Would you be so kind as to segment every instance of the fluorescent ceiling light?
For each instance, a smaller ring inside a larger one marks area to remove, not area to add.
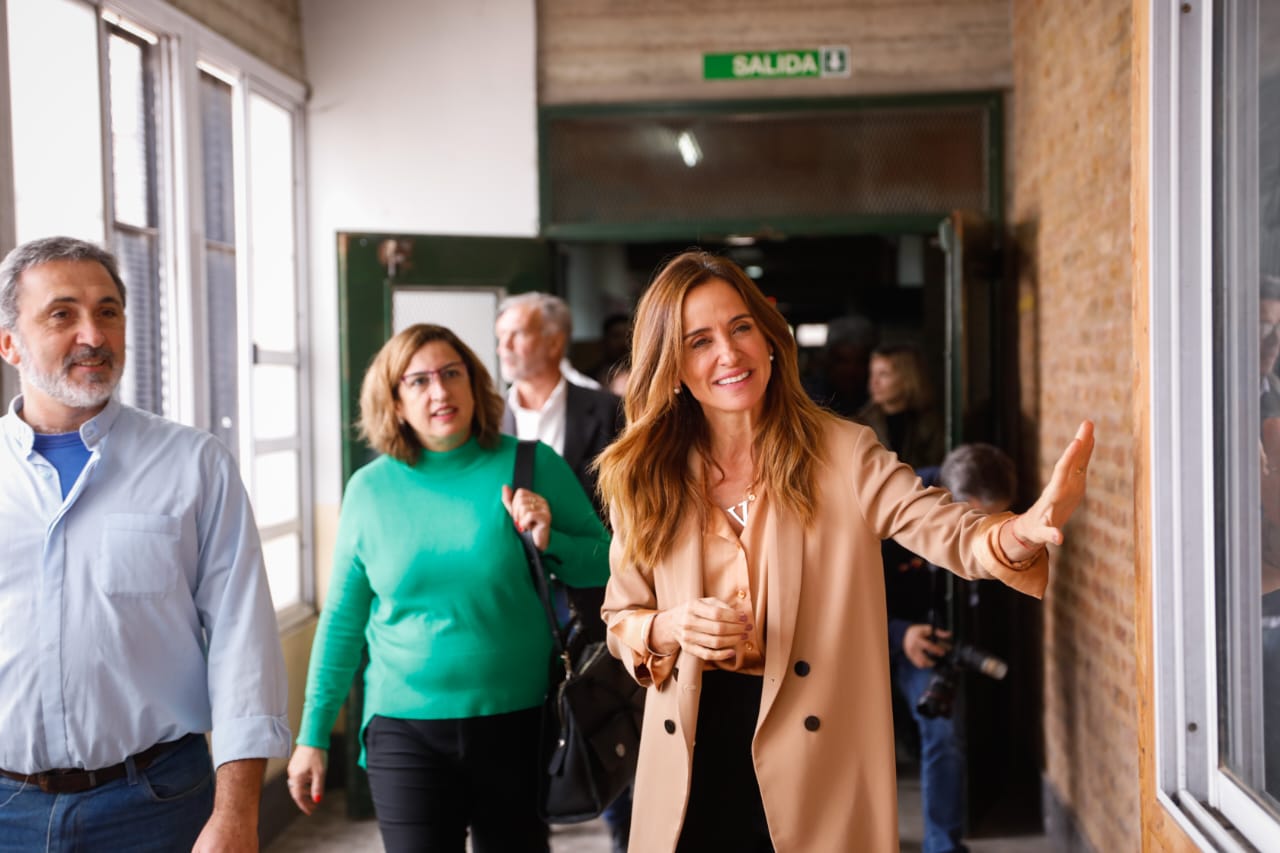
[[[828,324],[823,323],[819,324],[799,324],[795,330],[795,337],[799,346],[804,347],[820,347],[825,346],[828,336]]]
[[[702,159],[702,152],[695,136],[691,131],[685,130],[680,132],[676,141],[677,147],[686,166],[693,169]]]

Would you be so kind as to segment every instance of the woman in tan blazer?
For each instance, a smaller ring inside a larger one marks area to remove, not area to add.
[[[1061,528],[1082,497],[1093,437],[1087,421],[1060,459],[1048,488],[1028,513],[987,516],[953,502],[943,489],[928,489],[864,427],[839,419],[811,404],[798,379],[796,346],[784,319],[733,262],[701,252],[688,252],[672,260],[658,275],[637,308],[625,432],[599,459],[601,489],[613,519],[612,572],[603,609],[611,650],[648,689],[630,843],[634,851],[897,851],[896,788],[880,540],[893,536],[917,554],[968,577],[996,578],[1028,594],[1041,596],[1047,582],[1046,542],[1061,543]]]

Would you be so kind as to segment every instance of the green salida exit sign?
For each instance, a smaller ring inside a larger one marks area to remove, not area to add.
[[[850,75],[848,46],[826,46],[826,47],[785,50],[726,53],[708,53],[703,56],[704,79],[712,80],[813,78],[823,77],[846,77]]]

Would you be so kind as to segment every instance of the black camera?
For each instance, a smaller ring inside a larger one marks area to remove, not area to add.
[[[916,702],[916,711],[925,718],[950,717],[952,713],[956,689],[956,675],[961,670],[971,670],[996,680],[1004,679],[1008,666],[1003,660],[969,644],[957,643],[943,656],[932,656],[936,662],[931,680]]]

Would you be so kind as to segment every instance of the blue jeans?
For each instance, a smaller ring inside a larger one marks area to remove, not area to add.
[[[145,853],[190,850],[212,812],[214,788],[213,768],[204,738],[194,737],[163,755],[144,770],[136,770],[130,763],[128,776],[84,792],[73,794],[46,794],[38,787],[0,776],[0,852],[11,853],[112,850]]]
[[[963,745],[951,718],[941,717],[931,719],[921,716],[916,710],[916,701],[925,690],[934,673],[933,669],[917,669],[903,654],[895,654],[892,659],[894,682],[908,702],[919,733],[921,753],[921,781],[924,828],[923,853],[948,853],[967,849],[962,844],[964,813],[963,783],[965,770]]]

